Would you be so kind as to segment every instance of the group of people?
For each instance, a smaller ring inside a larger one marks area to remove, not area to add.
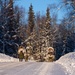
[[[22,60],[24,59],[26,61],[30,60],[31,58],[32,60],[33,55],[32,57],[32,53],[31,50],[32,52],[32,47],[30,45],[26,47],[26,49],[22,46],[19,47],[18,52],[18,57],[20,62],[24,61]],[[47,61],[51,62],[55,60],[55,53],[54,48],[50,47],[48,47],[46,52],[46,56],[44,57],[45,61],[46,61],[49,62]],[[41,59],[42,59],[42,58],[41,57]]]
[[[25,48],[24,46],[20,46],[18,49],[18,55],[19,61],[23,61],[24,58],[26,62],[27,61],[33,58],[32,53],[33,48],[29,42],[27,42],[27,47]]]
[[[26,51],[24,47],[22,46],[20,46],[18,50],[18,57],[20,62],[24,61],[23,60],[24,58],[26,62],[28,59],[28,54],[27,56]]]

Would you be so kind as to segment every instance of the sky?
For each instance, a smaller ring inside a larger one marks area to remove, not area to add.
[[[33,9],[35,13],[40,12],[42,16],[43,15],[47,12],[46,11],[47,7],[51,4],[55,4],[54,3],[58,5],[60,5],[61,0],[17,0],[16,4],[20,6],[20,7],[24,7],[27,12],[29,9],[30,4],[34,5],[33,6]],[[58,19],[62,19],[64,14],[64,12],[58,9],[58,6],[56,11],[55,9],[55,13],[59,14],[58,15]]]

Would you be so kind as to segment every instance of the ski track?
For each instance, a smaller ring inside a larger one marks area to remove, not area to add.
[[[19,62],[17,63],[2,63],[3,67],[2,67],[0,62],[0,75],[68,75],[68,73],[66,73],[66,69],[61,65],[53,62],[54,63],[48,62]]]

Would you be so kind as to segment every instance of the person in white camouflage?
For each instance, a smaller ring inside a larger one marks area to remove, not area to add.
[[[45,56],[45,61],[49,62],[53,62],[55,59],[55,55],[54,54],[55,52],[53,47],[48,47],[46,57]]]
[[[32,60],[33,57],[32,54],[33,47],[31,46],[29,42],[27,42],[26,53],[26,61],[31,60]]]
[[[24,57],[25,49],[23,46],[20,46],[18,49],[18,55],[19,61],[23,61]]]

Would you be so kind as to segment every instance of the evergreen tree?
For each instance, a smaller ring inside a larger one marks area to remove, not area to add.
[[[46,25],[45,23],[46,27],[45,26],[46,30],[45,33],[46,31],[45,35],[46,33],[46,37],[48,41],[48,46],[54,47],[53,46],[53,38],[54,38],[52,29],[53,29],[51,25],[51,19],[50,14],[50,10],[47,6],[46,15]]]
[[[49,30],[50,26],[50,19],[51,21],[50,16],[50,10],[47,6],[46,15],[46,28],[48,28]]]
[[[7,24],[6,21],[7,23],[6,12],[6,6],[7,4],[6,0],[0,0],[0,42],[1,46],[0,51],[1,52],[5,53],[4,47],[5,45],[5,37],[4,39],[5,31],[5,25]]]
[[[0,52],[2,52],[2,47],[3,43],[2,39],[3,37],[3,33],[2,22],[2,18],[3,20],[2,15],[2,1],[0,0]]]
[[[28,15],[29,13],[28,18],[28,27],[29,33],[33,32],[34,24],[35,26],[34,17],[34,13],[32,3],[29,8],[29,10]]]
[[[18,43],[19,45],[21,41],[18,35],[17,34],[17,28],[19,28],[15,25],[17,25],[16,22],[14,15],[15,15],[14,10],[13,4],[14,6],[13,0],[9,0],[8,4],[6,8],[7,12],[6,15],[7,13],[6,19],[7,17],[7,23],[6,21],[7,24],[5,26],[5,37],[4,35],[5,40],[4,40],[6,44],[5,47],[5,53],[8,54],[10,53],[11,55],[17,53],[17,49]]]
[[[0,46],[0,52],[7,54],[12,54],[10,55],[15,54],[17,54],[17,51],[18,47],[21,43],[21,39],[19,35],[20,30],[20,26],[23,24],[20,23],[22,16],[21,18],[22,13],[20,13],[24,11],[19,12],[21,11],[19,10],[20,8],[17,9],[17,11],[14,7],[16,6],[13,6],[14,4],[13,0],[0,0],[0,44],[1,48]]]
[[[7,13],[8,19],[8,29],[9,31],[13,31],[14,29],[14,15],[13,4],[13,0],[9,0],[7,11],[9,12]]]

